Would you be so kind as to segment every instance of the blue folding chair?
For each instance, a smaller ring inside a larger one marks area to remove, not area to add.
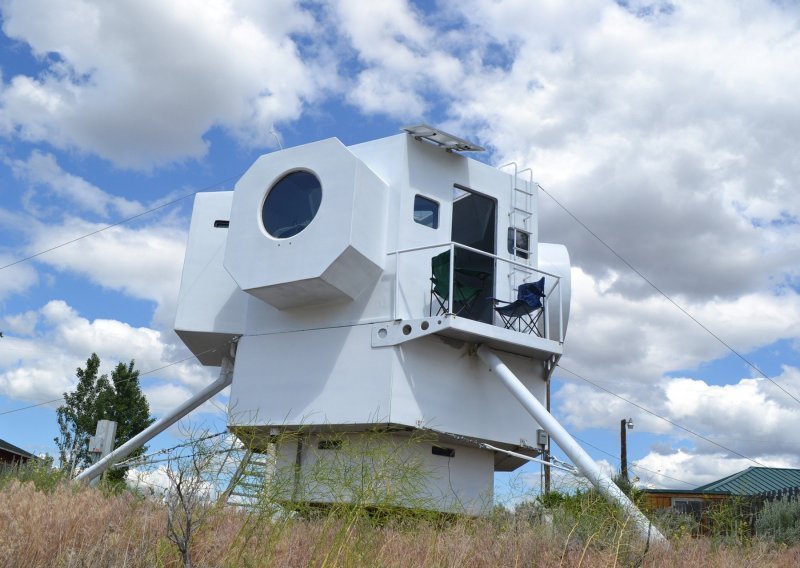
[[[500,317],[506,329],[512,329],[524,333],[534,333],[541,337],[542,335],[537,326],[543,312],[543,305],[542,301],[545,297],[544,288],[545,277],[535,282],[521,284],[517,289],[518,299],[512,302],[494,299],[495,304],[502,303],[506,305],[494,308]]]

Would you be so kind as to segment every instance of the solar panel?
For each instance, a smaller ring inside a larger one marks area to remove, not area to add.
[[[425,140],[440,146],[449,151],[457,151],[461,152],[472,151],[483,152],[485,148],[425,124],[406,126],[401,129],[411,135],[418,140]]]

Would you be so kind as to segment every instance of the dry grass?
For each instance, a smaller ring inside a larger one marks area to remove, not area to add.
[[[395,567],[424,566],[467,568],[475,566],[565,566],[728,567],[733,566],[794,567],[800,565],[800,547],[787,548],[760,542],[730,547],[715,544],[709,539],[683,539],[673,542],[672,550],[644,550],[620,536],[617,543],[595,545],[601,537],[578,539],[568,528],[554,529],[515,518],[464,520],[439,525],[419,520],[391,521],[378,524],[362,514],[351,511],[310,520],[293,518],[277,521],[260,519],[226,507],[215,512],[192,544],[194,566],[366,566]],[[31,483],[10,482],[0,489],[0,567],[122,567],[181,566],[175,547],[166,539],[166,514],[162,504],[128,494],[106,496],[96,490],[62,484],[48,493],[37,491]]]

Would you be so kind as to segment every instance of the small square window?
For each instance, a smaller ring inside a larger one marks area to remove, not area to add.
[[[530,243],[530,234],[517,228],[509,227],[508,232],[508,252],[511,253],[520,258],[525,259],[529,259]]]
[[[435,229],[437,229],[439,225],[439,205],[437,202],[417,194],[414,201],[414,221],[419,224]]]

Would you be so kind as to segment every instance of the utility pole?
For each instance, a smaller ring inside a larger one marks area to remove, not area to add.
[[[628,481],[627,452],[627,429],[633,429],[634,425],[632,417],[628,419],[622,419],[620,423],[620,438],[621,442],[620,471],[621,476],[626,481]]]
[[[92,464],[96,463],[103,457],[110,453],[114,449],[114,445],[117,426],[117,422],[106,420],[99,420],[96,427],[96,434],[90,438],[89,451],[92,456]],[[91,486],[96,486],[99,480],[99,476],[90,482]]]

